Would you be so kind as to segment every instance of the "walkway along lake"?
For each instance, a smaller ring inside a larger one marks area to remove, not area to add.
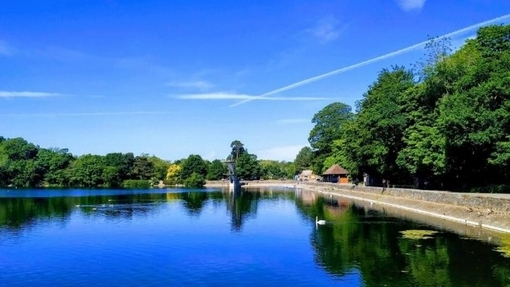
[[[0,190],[0,282],[5,286],[313,286],[509,286],[510,258],[505,257],[503,240],[479,228],[463,225],[468,232],[456,232],[449,225],[433,224],[422,218],[410,219],[374,203],[326,195],[300,188],[262,187],[248,189],[236,196],[221,188],[191,189],[101,190]],[[315,225],[315,217],[326,220],[326,225]]]
[[[496,194],[462,193],[443,191],[408,189],[356,186],[345,184],[317,183],[306,183],[298,186],[305,188],[327,194],[339,195],[344,197],[372,202],[376,202],[387,207],[394,207],[408,211],[409,214],[417,213],[429,215],[437,218],[505,233],[510,233],[510,194]]]

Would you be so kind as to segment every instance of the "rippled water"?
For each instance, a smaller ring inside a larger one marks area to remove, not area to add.
[[[290,286],[508,286],[510,282],[510,260],[494,250],[496,246],[485,241],[466,238],[446,230],[423,223],[390,216],[383,211],[372,210],[346,200],[321,197],[298,189],[252,189],[237,196],[219,189],[81,190],[0,190],[0,286]],[[430,239],[410,239],[403,237],[401,232],[410,229],[424,229],[440,231]],[[315,216],[327,220],[326,225],[316,226]]]

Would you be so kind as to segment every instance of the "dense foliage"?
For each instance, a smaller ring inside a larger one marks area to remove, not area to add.
[[[314,151],[313,170],[319,174],[333,163],[338,163],[350,171],[351,177],[360,178],[365,174],[378,178],[391,179],[393,183],[422,186],[426,183],[431,187],[453,189],[469,189],[492,186],[497,188],[492,191],[503,191],[498,187],[509,186],[510,179],[510,25],[504,26],[490,26],[479,29],[477,37],[469,40],[458,51],[448,55],[449,48],[446,40],[432,40],[427,46],[429,53],[424,61],[419,64],[420,70],[411,71],[403,67],[394,67],[381,71],[377,79],[368,89],[356,106],[356,113],[351,113],[349,107],[341,103],[332,103],[316,114],[313,120],[315,126],[310,133],[309,142]]]
[[[205,180],[219,180],[226,179],[228,174],[226,164],[222,161],[217,159],[210,162],[203,159],[200,155],[192,154],[188,158],[169,162],[156,157],[145,154],[136,157],[131,153],[109,153],[105,155],[97,155],[87,154],[79,156],[74,156],[66,149],[53,148],[49,149],[39,147],[21,138],[7,139],[0,136],[0,186],[25,187],[111,187],[142,188],[156,184],[161,180],[167,185],[183,185],[191,187],[201,187],[205,185]],[[256,154],[250,154],[241,142],[237,140],[231,143],[232,152],[226,159],[237,159],[236,166],[236,171],[243,180],[258,179],[273,179],[292,178],[295,173],[294,163],[290,162],[266,160],[258,160]]]
[[[0,186],[29,187],[122,187],[127,180],[138,180],[146,182],[158,180],[156,167],[161,169],[164,164],[169,165],[165,161],[144,155],[135,156],[131,153],[110,153],[104,156],[87,154],[78,157],[74,156],[66,149],[50,148],[52,149],[41,148],[21,138],[6,139],[2,137],[0,141]]]
[[[314,158],[313,150],[309,147],[303,147],[299,152],[296,157],[294,161],[295,166],[298,171],[308,170],[311,167],[312,161]]]
[[[203,175],[199,174],[200,173],[193,172],[191,175],[184,180],[184,185],[187,187],[203,187],[206,183],[205,179],[204,179]]]
[[[123,182],[123,186],[124,188],[139,189],[143,189],[150,188],[151,186],[151,182],[148,180],[137,180],[129,179],[131,180],[126,180]]]

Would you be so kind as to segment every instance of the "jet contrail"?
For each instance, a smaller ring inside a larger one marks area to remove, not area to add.
[[[230,107],[237,106],[250,101],[258,99],[267,97],[271,95],[292,89],[317,81],[331,76],[339,74],[370,64],[408,52],[414,50],[423,46],[429,42],[429,40],[417,44],[380,56],[346,67],[329,72],[324,74],[300,81],[266,93],[261,95],[252,97],[230,105]],[[503,16],[489,20],[463,28],[459,30],[449,33],[437,38],[444,38],[456,36],[468,32],[481,26],[483,26],[510,18],[510,14],[508,14]]]

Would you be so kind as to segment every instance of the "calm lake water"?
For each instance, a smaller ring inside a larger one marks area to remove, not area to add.
[[[342,199],[324,198],[312,192],[292,189],[263,188],[251,190],[236,196],[220,189],[85,190],[0,190],[0,286],[491,286],[510,286],[510,260],[495,250],[497,246],[488,241],[465,237],[442,228],[411,220],[391,216],[385,212]],[[414,239],[404,236],[402,231],[414,229],[438,231],[427,238]],[[315,216],[327,220],[326,225],[315,225]]]

